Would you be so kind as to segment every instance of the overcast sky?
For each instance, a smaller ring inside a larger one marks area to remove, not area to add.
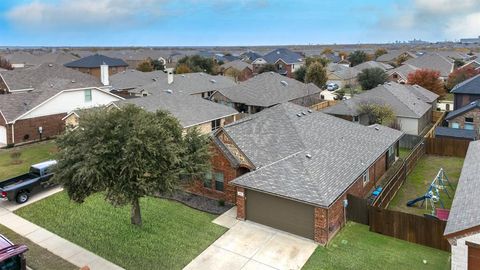
[[[26,45],[39,46],[128,46],[132,45],[173,46],[248,45],[374,43],[393,42],[397,40],[410,40],[414,38],[431,41],[456,40],[463,37],[476,37],[480,35],[480,0],[264,0],[0,0],[0,46]]]

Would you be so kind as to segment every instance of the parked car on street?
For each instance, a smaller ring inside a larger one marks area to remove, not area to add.
[[[15,201],[20,204],[27,202],[31,194],[37,191],[53,185],[47,181],[54,175],[51,171],[52,167],[58,163],[54,160],[50,160],[41,163],[35,164],[31,166],[29,172],[0,182],[0,200],[6,200]]]
[[[24,245],[16,245],[14,244],[4,236],[0,234],[0,270],[26,270],[26,260],[24,254],[28,249],[28,247]]]
[[[331,83],[327,84],[327,90],[330,91],[334,91],[338,89],[339,89],[339,88],[338,84],[334,83]]]

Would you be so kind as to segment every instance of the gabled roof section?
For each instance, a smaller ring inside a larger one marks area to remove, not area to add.
[[[460,177],[458,183],[447,223],[445,230],[444,235],[448,236],[453,234],[457,234],[469,229],[480,226],[480,200],[478,199],[480,196],[480,165],[480,141],[475,141],[470,143],[464,162]]]
[[[131,89],[140,87],[162,80],[166,80],[167,76],[166,72],[160,71],[143,72],[133,69],[128,70],[114,74],[114,75],[110,76],[110,85],[116,90]]]
[[[411,92],[412,93],[422,100],[427,103],[432,103],[438,99],[439,97],[440,96],[430,91],[425,88],[418,85],[405,85],[405,87],[409,89]]]
[[[268,53],[262,57],[267,63],[271,64],[275,64],[278,60],[282,60],[287,64],[292,64],[296,63],[303,62],[303,56],[300,54],[292,51],[286,48],[278,48]]]
[[[193,96],[174,92],[171,93],[159,90],[155,93],[157,94],[144,97],[134,98],[115,102],[115,104],[120,106],[126,104],[134,104],[148,111],[155,112],[160,109],[168,111],[179,120],[181,125],[186,128],[229,116],[239,114],[236,110],[230,107],[209,101],[197,96]]]
[[[393,66],[383,63],[375,61],[369,61],[362,63],[353,67],[359,71],[363,71],[364,69],[373,68],[379,68],[385,71],[392,69],[393,69]]]
[[[358,116],[360,107],[363,104],[377,104],[390,106],[398,117],[419,118],[431,109],[431,106],[413,93],[409,86],[391,82],[381,85],[375,88],[354,96],[353,98],[343,101],[331,107],[325,108],[322,112],[330,114],[337,115]]]
[[[460,94],[471,94],[480,95],[480,74],[479,74],[456,85],[451,91],[451,93]]]
[[[224,69],[233,68],[239,71],[241,71],[245,69],[246,68],[250,68],[248,69],[253,70],[253,66],[250,64],[240,60],[233,60],[235,61],[228,62],[220,66]]]
[[[435,130],[435,136],[442,136],[461,139],[475,140],[477,136],[476,131],[474,130],[469,130],[456,128],[442,127],[436,127]]]
[[[420,68],[407,64],[402,64],[402,65],[393,69],[387,71],[387,74],[391,75],[391,74],[395,73],[405,80],[407,80],[409,74],[414,72]]]
[[[66,67],[75,68],[98,68],[102,65],[105,64],[109,66],[110,67],[127,67],[128,65],[124,60],[116,58],[112,58],[107,56],[98,54],[94,54],[65,64]]]
[[[305,84],[294,79],[286,77],[274,72],[265,72],[238,84],[232,87],[228,88],[219,89],[218,92],[233,102],[256,106],[267,107],[282,103],[321,92],[321,89],[311,83]]]
[[[478,99],[460,108],[453,111],[449,112],[445,119],[448,120],[450,120],[458,116],[462,115],[467,112],[471,110],[476,108],[480,108],[480,99]]]
[[[406,61],[405,64],[408,64],[418,68],[423,69],[435,70],[440,72],[440,76],[444,77],[448,77],[449,74],[453,71],[454,67],[454,62],[452,59],[442,56],[437,53],[428,53],[416,58],[412,58]]]
[[[224,127],[225,132],[230,136],[246,156],[254,163],[256,170],[235,179],[232,183],[236,185],[278,195],[316,205],[327,207],[331,204],[357,179],[366,171],[371,164],[402,136],[402,132],[381,126],[366,127],[353,123],[319,112],[310,112],[306,108],[289,103],[283,103],[253,115],[242,121]],[[337,138],[332,140],[326,138]]]

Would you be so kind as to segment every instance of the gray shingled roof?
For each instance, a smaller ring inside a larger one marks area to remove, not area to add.
[[[336,76],[342,79],[347,80],[353,79],[357,77],[357,76],[360,72],[358,69],[350,67],[345,66],[345,65],[333,63],[329,63],[327,66],[327,72]]]
[[[129,70],[117,73],[111,76],[109,80],[111,85],[115,90],[119,90],[132,89],[148,85],[157,81],[162,80],[166,80],[167,76],[165,72],[161,71],[143,72],[133,69]]]
[[[300,54],[292,51],[286,48],[278,48],[266,54],[262,57],[266,62],[272,64],[276,63],[279,59],[281,59],[287,64],[298,63],[303,61],[303,56]]]
[[[224,127],[225,131],[257,169],[236,179],[232,183],[236,185],[324,207],[328,207],[357,179],[366,171],[371,164],[402,136],[402,132],[381,126],[364,127],[320,112],[309,112],[303,107],[289,103],[285,103],[265,110],[239,122]]]
[[[408,84],[404,86],[409,89],[411,92],[412,93],[422,100],[427,103],[432,103],[438,99],[439,97],[440,96],[418,85],[408,85]]]
[[[233,115],[238,114],[236,110],[230,107],[206,100],[200,97],[177,93],[170,93],[163,91],[159,91],[154,95],[124,100],[115,102],[117,105],[128,104],[134,104],[148,111],[154,112],[160,109],[168,111],[179,120],[181,125],[185,128]]]
[[[416,58],[412,58],[406,61],[405,63],[421,69],[427,69],[439,71],[441,77],[447,77],[453,71],[454,67],[454,62],[453,60],[440,55],[436,53],[428,53]]]
[[[18,69],[10,71],[1,71],[0,75],[4,78],[11,90],[16,90],[30,88],[34,90],[30,92],[22,92],[11,94],[0,95],[0,110],[8,121],[11,121],[38,105],[59,92],[63,90],[91,87],[99,87],[103,85],[94,77],[56,64],[43,64],[39,66],[26,69]]]
[[[480,199],[480,141],[475,141],[470,143],[465,159],[455,194],[447,223],[444,234],[447,235],[460,232],[480,225]]]
[[[380,56],[376,59],[376,61],[385,62],[391,62],[396,60],[401,54],[406,53],[411,54],[409,55],[414,56],[414,54],[404,50],[396,50],[394,51],[390,51],[386,54],[384,54]]]
[[[254,77],[235,86],[218,90],[221,94],[233,102],[256,106],[267,107],[296,99],[321,92],[321,89],[311,83],[305,84],[294,79],[286,77],[274,72],[265,72]]]
[[[479,74],[456,85],[451,91],[451,93],[462,94],[475,94],[479,95],[480,93],[480,74]]]
[[[393,69],[393,66],[384,63],[373,61],[369,61],[362,63],[353,67],[359,71],[363,71],[364,69],[373,68],[380,68],[385,71],[392,69]]]
[[[450,120],[471,110],[476,108],[480,108],[480,99],[478,100],[476,100],[460,108],[453,111],[449,112],[445,119],[448,120]]]
[[[215,76],[204,73],[187,73],[185,74],[178,74],[174,75],[173,83],[168,84],[167,78],[158,81],[141,87],[136,88],[131,92],[139,93],[143,91],[147,91],[149,93],[154,94],[158,91],[161,91],[169,89],[178,92],[186,94],[196,94],[204,92],[214,91],[223,88],[231,87],[237,84],[228,76]]]
[[[244,70],[246,68],[250,68],[248,69],[253,70],[253,66],[252,65],[241,60],[233,60],[235,61],[228,62],[220,66],[224,69],[231,68],[233,68],[240,71]]]
[[[128,65],[126,62],[121,59],[108,57],[108,56],[98,54],[94,54],[94,55],[87,56],[82,58],[65,64],[66,67],[75,68],[99,68],[102,64],[106,64],[110,67],[127,67]]]
[[[57,89],[63,90],[67,89],[88,87],[97,86],[103,86],[98,79],[90,75],[79,72],[62,66],[57,64],[44,64],[34,67],[0,72],[10,91],[28,89],[41,90],[46,89],[42,85],[49,89],[51,84]]]
[[[436,127],[435,132],[435,136],[443,136],[455,138],[475,140],[477,136],[477,135],[475,130],[470,130],[454,128],[442,127]]]
[[[408,86],[392,82],[381,85],[375,88],[354,96],[353,98],[343,101],[331,107],[324,109],[323,112],[328,114],[339,115],[358,116],[359,114],[358,110],[362,104],[367,104],[372,103],[376,104],[387,105],[391,107],[395,113],[397,117],[418,118],[422,117],[431,107],[431,106],[418,97]]]
[[[407,79],[409,74],[414,72],[420,68],[418,68],[408,64],[404,64],[396,68],[387,71],[387,74],[392,75],[390,74],[396,73],[402,77],[402,78]]]

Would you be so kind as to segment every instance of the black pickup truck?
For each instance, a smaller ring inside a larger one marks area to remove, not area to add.
[[[29,172],[25,174],[14,177],[0,182],[0,200],[6,200],[15,201],[20,204],[25,203],[29,198],[31,193],[43,188],[47,187],[52,185],[48,181],[53,175],[51,168],[58,163],[54,160],[50,160],[44,162],[32,165]]]

